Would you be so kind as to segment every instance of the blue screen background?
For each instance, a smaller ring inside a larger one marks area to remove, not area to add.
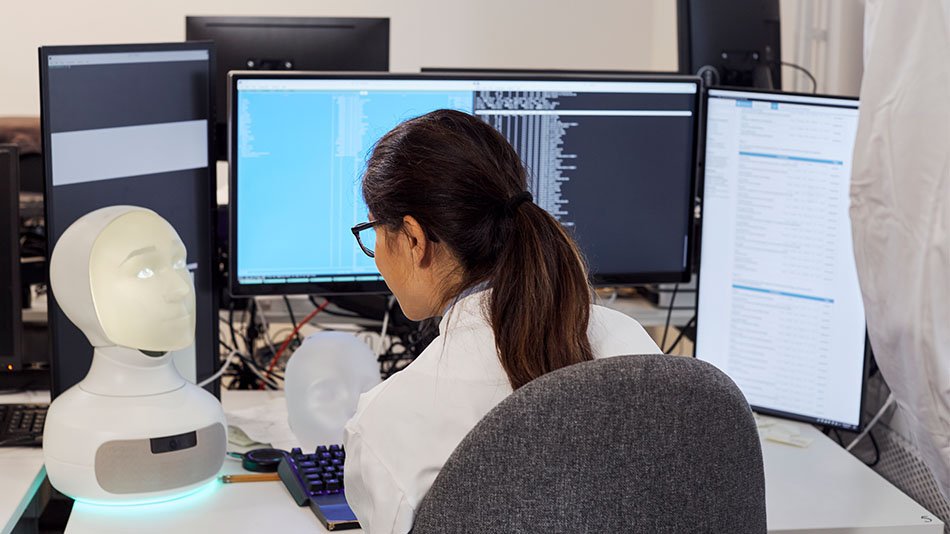
[[[472,112],[474,96],[470,91],[397,92],[393,91],[240,91],[239,96],[237,147],[237,274],[242,283],[294,283],[352,279],[352,275],[361,275],[360,280],[379,275],[374,260],[361,252],[350,230],[353,225],[369,219],[360,191],[360,178],[373,145],[383,135],[402,121],[441,108]]]

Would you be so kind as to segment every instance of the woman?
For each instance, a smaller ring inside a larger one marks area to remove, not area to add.
[[[517,153],[501,134],[478,118],[458,111],[439,110],[398,125],[378,142],[368,162],[362,185],[371,220],[353,229],[365,253],[374,257],[380,272],[408,318],[418,320],[441,315],[440,334],[411,365],[361,397],[357,413],[347,424],[344,443],[347,451],[345,482],[347,500],[367,532],[409,532],[418,505],[454,448],[487,412],[514,390],[549,371],[595,358],[623,354],[659,353],[659,349],[636,321],[615,311],[591,305],[591,291],[584,262],[572,239],[552,216],[532,202],[526,190],[526,172]],[[375,248],[367,246],[375,236]]]

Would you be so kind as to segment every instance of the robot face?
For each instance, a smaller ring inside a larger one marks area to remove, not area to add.
[[[104,228],[94,242],[89,261],[91,294],[102,330],[114,344],[142,350],[164,352],[182,349],[192,344],[196,327],[195,294],[192,279],[186,265],[186,249],[172,226],[155,213],[147,211],[133,211],[117,218]]]

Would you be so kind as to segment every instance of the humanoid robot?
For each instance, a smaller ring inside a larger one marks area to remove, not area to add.
[[[153,211],[133,206],[113,206],[88,213],[69,227],[57,242],[50,261],[51,291],[67,317],[86,335],[94,349],[93,361],[86,378],[55,399],[49,409],[42,441],[45,463],[51,485],[74,499],[90,502],[117,504],[152,502],[174,498],[200,488],[215,477],[223,464],[227,443],[226,420],[220,404],[214,396],[182,378],[173,363],[171,352],[192,345],[196,326],[194,286],[186,264],[186,249],[173,227]]]

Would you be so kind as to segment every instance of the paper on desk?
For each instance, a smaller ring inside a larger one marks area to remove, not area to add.
[[[269,444],[273,447],[287,450],[301,445],[289,426],[285,399],[282,397],[269,400],[257,406],[228,412],[225,413],[229,426],[237,427],[253,440],[260,443]]]
[[[803,448],[807,448],[813,442],[812,438],[802,437],[797,429],[791,426],[782,423],[775,419],[756,415],[755,418],[758,430],[763,439],[770,441],[794,446]]]

